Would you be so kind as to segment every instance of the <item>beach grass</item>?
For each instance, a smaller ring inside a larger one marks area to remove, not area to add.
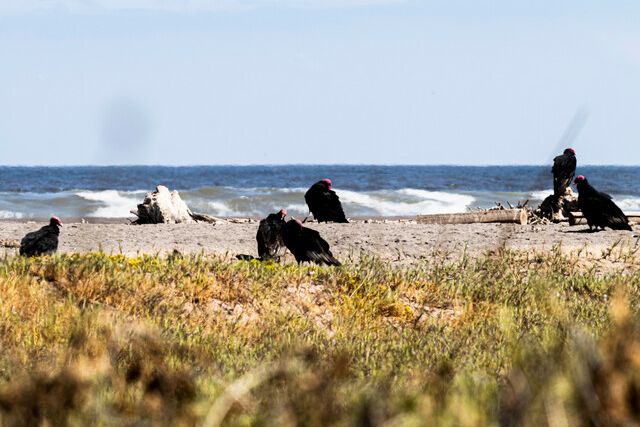
[[[559,250],[541,253],[498,250],[479,257],[433,255],[410,267],[394,267],[369,256],[339,268],[236,261],[214,256],[181,255],[129,257],[96,253],[35,258],[8,257],[0,262],[0,424],[7,425],[392,425],[632,425],[640,421],[640,276],[637,258],[614,249],[607,255],[607,268]]]

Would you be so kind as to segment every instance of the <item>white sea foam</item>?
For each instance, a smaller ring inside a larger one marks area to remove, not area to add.
[[[301,193],[305,194],[308,189],[309,188],[283,188],[281,189],[277,189],[274,191],[279,191],[285,193]]]
[[[289,204],[285,206],[286,212],[287,210],[288,215],[307,215],[309,212],[307,205],[303,203],[298,203],[300,204]],[[273,210],[274,212],[278,210],[278,208],[274,208]]]
[[[231,208],[222,202],[215,201],[211,201],[207,203],[208,207],[212,210],[211,214],[219,216],[241,216],[246,215],[244,216],[251,214],[248,212],[239,212]]]
[[[24,217],[24,214],[20,212],[15,212],[3,210],[0,210],[0,219],[20,219]]]
[[[378,192],[362,193],[351,191],[336,191],[345,206],[345,211],[352,204],[356,211],[359,207],[367,208],[382,216],[405,216],[423,214],[448,213],[464,212],[476,199],[472,196],[464,194],[414,189],[402,189],[392,192],[384,191]]]
[[[114,218],[131,216],[130,211],[136,208],[137,204],[142,202],[144,191],[134,191],[128,192],[112,190],[106,190],[102,191],[81,191],[74,193],[78,196],[86,200],[97,202],[102,205],[87,216],[95,217]]]
[[[544,190],[534,191],[529,193],[529,197],[534,200],[543,200],[554,193],[554,189],[546,189],[548,190]]]
[[[624,211],[640,211],[640,198],[628,197],[617,200],[616,200],[614,196],[614,200],[619,207]]]

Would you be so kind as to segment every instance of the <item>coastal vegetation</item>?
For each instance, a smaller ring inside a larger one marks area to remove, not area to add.
[[[476,257],[434,253],[412,266],[393,267],[375,258],[365,257],[337,268],[239,261],[210,255],[126,256],[101,253],[65,254],[37,258],[7,257],[0,262],[0,425],[386,425],[572,425],[630,425],[640,421],[640,272],[640,262],[632,251],[614,248],[604,252],[600,261],[589,261],[579,252],[568,256],[559,250],[541,253],[498,250]]]

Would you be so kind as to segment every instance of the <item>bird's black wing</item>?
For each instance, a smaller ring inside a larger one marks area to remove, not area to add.
[[[565,190],[571,183],[575,175],[577,161],[575,156],[566,154],[564,154],[554,158],[554,164],[552,168],[552,172],[554,177],[554,194],[557,196],[561,196]]]
[[[273,214],[260,222],[256,237],[259,257],[264,260],[271,259],[278,260],[283,245],[282,238],[282,221],[279,217],[275,218],[271,218]]]
[[[578,203],[581,210],[589,222],[595,225],[606,226],[613,229],[624,230],[631,230],[628,219],[621,210],[608,195],[596,192],[579,197]]]
[[[266,244],[266,238],[265,234],[268,234],[268,226],[266,226],[265,221],[261,220],[256,234],[256,238],[258,250],[258,257],[263,258],[268,252]]]
[[[309,209],[316,219],[323,214],[323,194],[325,190],[324,183],[318,182],[313,184],[306,193],[304,197]]]
[[[27,233],[22,239],[21,242],[21,249],[24,248],[29,248],[47,232],[41,229],[36,231]]]
[[[599,196],[606,199],[612,200],[612,196],[611,196],[607,193],[597,191],[599,192],[597,192],[598,196]]]
[[[323,239],[317,231],[307,228],[303,228],[301,236],[304,242],[304,248],[306,256],[312,261],[319,264],[324,264],[338,266],[342,264],[331,253],[329,244]]]
[[[20,254],[29,256],[55,252],[58,246],[58,233],[53,230],[52,231],[50,226],[46,226],[38,230],[27,234],[21,241]]]
[[[348,222],[345,215],[342,205],[338,196],[333,190],[328,190],[324,195],[327,208],[329,214],[331,218],[331,221],[344,223]]]
[[[623,230],[621,229],[631,230],[628,219],[623,212],[609,197],[605,199],[601,199],[601,204],[602,214],[605,218],[610,228],[614,229]]]
[[[561,167],[561,165],[564,155],[558,155],[560,156],[556,156],[553,160],[553,165],[551,171],[554,175],[554,176],[557,174]]]

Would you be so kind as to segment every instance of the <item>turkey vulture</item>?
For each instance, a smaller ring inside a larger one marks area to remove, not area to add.
[[[256,237],[259,257],[262,261],[269,260],[273,260],[278,262],[280,258],[287,251],[282,238],[282,230],[285,223],[284,219],[287,214],[286,209],[282,209],[277,213],[270,214],[265,218],[260,221]]]
[[[603,229],[606,227],[616,230],[632,230],[627,218],[621,210],[612,200],[611,196],[605,193],[598,191],[590,185],[585,177],[581,175],[574,179],[579,193],[578,202],[579,207],[587,221],[590,231],[594,226],[597,232],[599,226]]]
[[[304,227],[300,221],[296,219],[291,219],[283,226],[283,240],[285,245],[292,253],[298,263],[307,261],[319,264],[323,264],[339,266],[340,262],[332,255],[329,244],[323,239],[317,231]]]
[[[313,184],[305,194],[305,200],[309,208],[315,219],[319,222],[329,222],[348,223],[338,196],[332,189],[332,183],[330,179],[324,179]]]
[[[43,227],[36,231],[28,233],[21,241],[19,253],[25,256],[36,256],[44,254],[50,254],[56,252],[58,245],[58,238],[62,224],[59,218],[54,215],[50,220],[49,225]]]
[[[554,195],[557,200],[564,195],[566,189],[571,183],[575,175],[577,160],[576,162],[575,150],[572,148],[568,148],[564,150],[563,154],[555,157],[552,169],[554,184]]]

